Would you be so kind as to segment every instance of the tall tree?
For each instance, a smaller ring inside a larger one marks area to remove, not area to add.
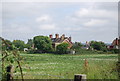
[[[90,45],[95,49],[97,50],[106,51],[107,50],[106,45],[105,43],[100,41],[101,42],[95,41],[91,41]]]
[[[33,46],[33,40],[32,39],[28,39],[28,41],[26,45],[24,46],[29,49]]]
[[[36,49],[42,52],[51,52],[52,50],[52,42],[50,38],[46,36],[35,36],[33,40],[35,48],[38,48]]]
[[[72,49],[80,49],[83,45],[82,46],[81,42],[76,42],[74,43],[73,44]]]
[[[14,40],[13,43],[13,45],[21,51],[23,51],[25,46],[25,45],[24,41],[20,40]]]

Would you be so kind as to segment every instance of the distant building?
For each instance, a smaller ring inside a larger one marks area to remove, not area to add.
[[[24,52],[28,51],[28,48],[24,48]]]
[[[86,41],[85,45],[80,48],[85,49],[87,50],[91,48],[90,46],[90,42]]]
[[[72,46],[72,44],[71,37],[65,37],[65,34],[64,34],[60,37],[59,38],[59,34],[55,34],[55,38],[53,38],[53,35],[49,35],[50,39],[51,37],[52,43],[53,48],[56,48],[56,46],[62,43],[68,43],[69,44],[69,48],[68,46],[69,50]]]
[[[120,37],[115,39],[114,39],[111,45],[107,47],[110,49],[120,49]]]

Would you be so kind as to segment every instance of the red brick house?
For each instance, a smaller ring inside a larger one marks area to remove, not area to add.
[[[120,49],[120,37],[115,39],[114,39],[112,43],[109,47],[111,49]]]
[[[68,49],[69,47],[69,50],[72,46],[72,44],[71,37],[65,37],[64,33],[63,35],[59,37],[59,34],[55,34],[55,38],[54,39],[52,34],[48,36],[51,38],[52,42],[53,48],[56,48],[56,46],[62,43],[68,43],[69,45]]]

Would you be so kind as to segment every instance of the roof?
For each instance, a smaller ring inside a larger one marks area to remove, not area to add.
[[[112,43],[113,47],[115,45],[120,45],[120,37],[119,39],[117,38],[115,40],[114,39]]]
[[[51,39],[53,43],[60,43],[64,41],[64,38],[63,40],[60,38],[53,38]]]
[[[59,38],[51,38],[52,42],[55,43],[61,43],[65,40],[68,39],[69,40],[68,37],[63,38],[65,39]],[[70,42],[71,41],[69,41],[69,42]]]

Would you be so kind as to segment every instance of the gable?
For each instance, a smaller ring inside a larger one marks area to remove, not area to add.
[[[71,42],[67,39],[66,39],[61,43],[68,43],[69,45],[68,49],[69,48],[73,47],[72,46],[72,42]]]

